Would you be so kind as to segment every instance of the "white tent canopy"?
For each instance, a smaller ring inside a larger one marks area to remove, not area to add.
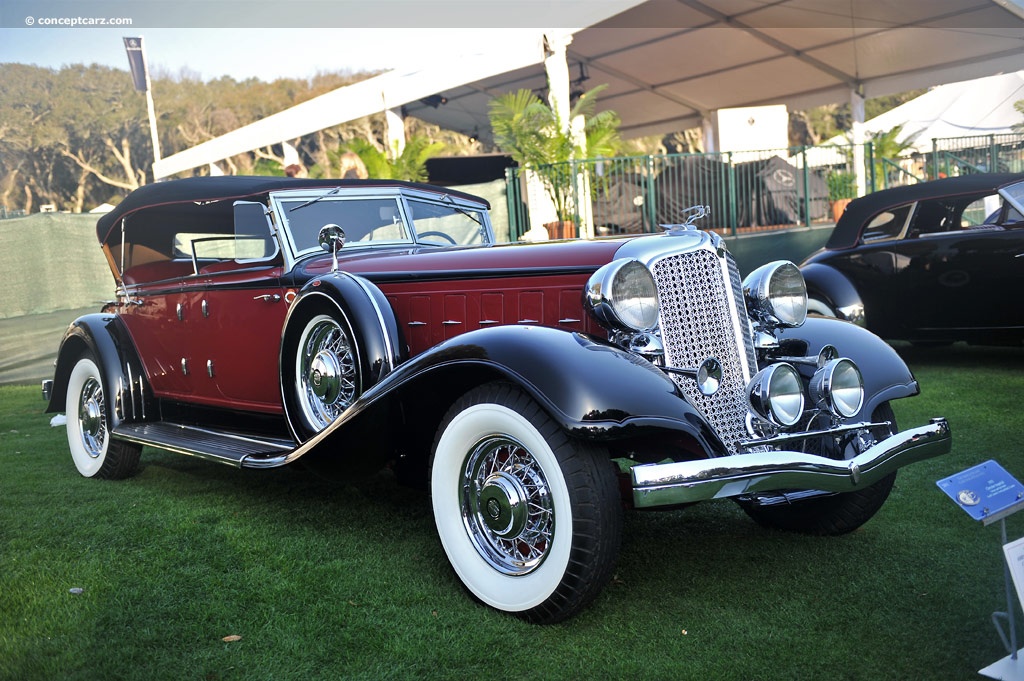
[[[700,127],[719,109],[785,103],[791,110],[848,101],[1018,70],[1024,62],[1024,0],[772,0],[620,0],[575,6],[595,8],[576,25],[554,32],[572,36],[565,58],[574,90],[607,83],[598,107],[614,109],[621,117],[623,134],[628,138]],[[158,179],[386,109],[403,106],[409,115],[485,140],[489,139],[488,103],[495,95],[521,88],[542,92],[548,87],[544,53],[539,39],[529,48],[500,44],[490,54],[468,55],[451,64],[393,71],[318,98],[155,163],[154,173]]]
[[[1024,124],[1024,115],[1014,107],[1015,103],[1024,100],[1024,70],[1015,72],[938,86],[923,95],[865,122],[864,127],[868,133],[881,133],[903,125],[897,140],[909,142],[913,151],[925,154],[933,149],[933,139],[1015,133],[1013,126]]]

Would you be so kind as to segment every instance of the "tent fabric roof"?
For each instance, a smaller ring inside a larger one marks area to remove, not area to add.
[[[911,143],[913,150],[924,153],[932,150],[932,139],[997,134],[1015,133],[1014,126],[1024,124],[1024,115],[1015,108],[1015,103],[1024,99],[1024,70],[972,80],[941,85],[918,97],[865,122],[865,130],[871,133],[888,131],[899,125],[903,126],[899,140]]]
[[[1020,0],[861,0],[849,3],[814,0],[647,0],[605,21],[576,32],[567,52],[571,79],[589,76],[580,89],[607,84],[598,101],[598,108],[612,108],[622,117],[622,135],[629,138],[699,127],[703,116],[718,109],[785,103],[791,110],[849,101],[851,90],[860,90],[866,98],[1017,70],[1024,59],[1024,9]],[[405,105],[409,115],[486,139],[488,134],[487,103],[494,94],[522,88],[541,91],[547,87],[542,63],[476,80],[443,92],[449,103],[434,109],[415,101]]]
[[[614,109],[621,118],[624,138],[673,132],[700,126],[704,117],[718,109],[784,103],[792,110],[849,101],[851,90],[871,97],[1018,70],[1024,58],[1024,0],[799,0],[619,0],[592,4],[606,13],[581,19],[585,28],[554,30],[573,35],[566,54],[573,88],[588,89],[601,83],[608,86],[598,98],[598,108]],[[389,72],[333,92],[155,163],[153,172],[161,178],[261,146],[276,143],[388,108],[403,107],[408,115],[490,142],[488,104],[495,95],[523,88],[541,92],[547,88],[542,40],[531,46],[499,45],[488,55],[468,55],[456,61]],[[426,103],[433,94],[444,95],[445,104]]]

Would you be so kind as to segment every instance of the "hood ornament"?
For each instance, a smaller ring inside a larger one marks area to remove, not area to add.
[[[667,234],[672,235],[680,235],[688,232],[697,230],[695,223],[696,220],[703,219],[711,214],[711,207],[706,205],[694,205],[680,211],[681,215],[685,218],[684,222],[677,224],[660,224]]]

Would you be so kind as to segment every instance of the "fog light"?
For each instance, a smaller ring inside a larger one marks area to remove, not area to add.
[[[854,362],[846,357],[828,361],[824,366],[817,370],[810,383],[809,390],[811,398],[818,408],[827,410],[834,415],[845,418],[853,417],[861,410],[864,395],[862,375]]]
[[[753,410],[763,418],[781,426],[793,426],[801,419],[804,406],[804,397],[800,375],[794,367],[785,363],[776,363],[757,373],[748,385],[748,399]]]

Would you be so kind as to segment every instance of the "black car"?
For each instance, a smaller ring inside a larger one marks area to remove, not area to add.
[[[1024,286],[1024,174],[983,174],[944,179],[880,191],[850,202],[823,249],[808,257],[800,267],[808,286],[809,312],[838,317],[860,324],[885,339],[927,343],[967,342],[981,344],[1019,344],[1024,337],[1024,298],[1017,294]]]

